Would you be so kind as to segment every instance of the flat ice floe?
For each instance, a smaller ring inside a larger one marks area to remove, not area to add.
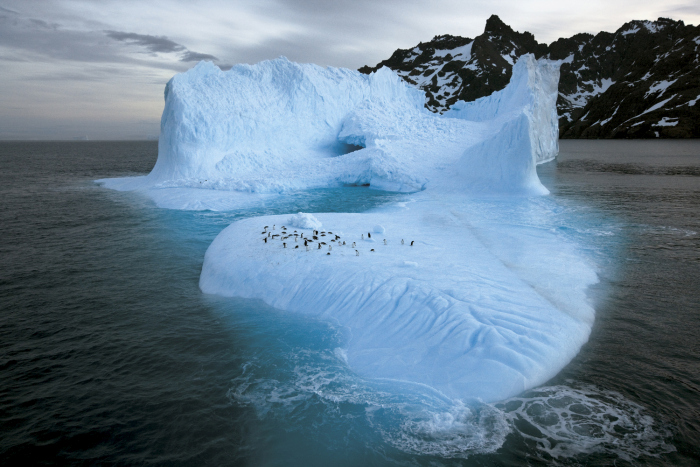
[[[519,253],[508,258],[480,242],[479,235],[494,236],[494,232],[471,224],[472,209],[456,201],[434,200],[420,193],[414,202],[361,214],[314,214],[322,227],[314,239],[313,230],[290,226],[293,219],[287,215],[253,218],[234,223],[217,237],[206,253],[199,287],[206,293],[261,299],[275,307],[329,320],[347,330],[347,363],[362,376],[414,382],[431,386],[449,397],[463,399],[500,400],[547,381],[572,359],[589,336],[594,311],[585,304],[584,286],[595,280],[595,274],[576,254],[574,248],[541,227],[522,229],[516,239],[503,236],[504,248]],[[535,273],[527,262],[529,255],[548,254],[551,270]],[[546,289],[556,284],[574,286],[568,290]],[[550,281],[538,290],[536,280]],[[489,227],[507,230],[514,225]],[[376,233],[378,223],[386,232]]]
[[[526,56],[514,66],[512,82],[504,90],[472,103],[460,103],[442,117],[423,109],[424,96],[386,68],[366,77],[354,71],[296,64],[283,59],[235,67],[226,73],[205,62],[168,82],[157,164],[149,176],[101,181],[109,188],[142,191],[164,207],[183,209],[226,209],[251,206],[265,198],[303,189],[363,184],[375,189],[411,193],[408,201],[361,214],[300,213],[247,219],[230,225],[216,238],[206,253],[199,287],[206,293],[262,299],[275,307],[332,321],[347,331],[344,354],[349,366],[361,376],[425,384],[454,399],[492,401],[507,398],[547,381],[574,357],[589,336],[595,313],[586,301],[585,288],[597,280],[594,270],[579,253],[576,245],[551,231],[549,214],[556,204],[536,201],[548,193],[537,177],[536,164],[554,158],[558,150],[556,108],[558,66]],[[486,205],[501,212],[495,222]]]

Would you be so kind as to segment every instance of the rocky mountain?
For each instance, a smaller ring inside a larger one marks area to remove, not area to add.
[[[515,31],[494,15],[487,20],[484,33],[473,39],[459,36],[443,35],[409,49],[400,49],[374,67],[365,66],[358,71],[369,73],[385,66],[395,70],[404,80],[426,91],[426,109],[442,113],[458,100],[472,101],[504,88],[510,79],[514,62],[524,53],[533,53],[537,58],[558,61],[561,65],[558,102],[560,138],[675,138],[700,137],[700,99],[700,26],[686,25],[681,21],[660,18],[656,21],[630,21],[613,33],[603,32],[594,35],[583,33],[548,44],[538,43],[531,33]]]

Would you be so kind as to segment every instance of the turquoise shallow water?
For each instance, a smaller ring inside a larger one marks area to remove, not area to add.
[[[94,179],[147,173],[156,161],[156,143],[0,143],[0,254],[4,260],[0,280],[0,456],[4,463],[91,463],[269,465],[450,465],[593,464],[694,464],[700,461],[700,349],[697,344],[700,333],[700,209],[700,144],[696,142],[563,141],[559,161],[539,167],[540,176],[569,221],[554,226],[579,239],[600,266],[601,283],[589,292],[598,313],[591,340],[569,366],[544,387],[499,404],[465,407],[418,388],[388,386],[356,377],[344,364],[337,350],[344,336],[331,325],[282,312],[255,301],[223,299],[201,294],[197,286],[204,252],[217,233],[238,217],[301,211],[359,212],[406,196],[355,188],[313,191],[285,197],[254,210],[228,213],[168,211],[156,208],[138,195],[105,190],[92,183]]]

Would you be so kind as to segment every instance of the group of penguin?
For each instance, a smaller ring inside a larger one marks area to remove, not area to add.
[[[264,226],[263,234],[263,240],[266,244],[278,238],[282,242],[283,248],[287,248],[287,240],[293,237],[296,244],[293,248],[297,249],[301,246],[297,245],[301,239],[307,251],[310,251],[310,244],[317,241],[318,250],[322,249],[324,245],[328,245],[328,250],[327,255],[331,255],[332,247],[331,243],[336,243],[337,246],[345,246],[346,242],[341,240],[340,236],[331,232],[313,230],[312,238],[304,237],[304,233],[299,234],[295,229],[292,233],[288,233],[286,226],[282,226],[279,234],[272,232],[276,230],[276,226],[273,223],[272,230],[268,230],[270,226]],[[319,239],[319,237],[328,237],[329,243],[324,242],[325,239]],[[355,249],[356,256],[359,256],[359,250]],[[367,237],[369,240],[371,237],[371,233],[368,232]],[[352,242],[352,248],[356,248],[356,243]],[[410,246],[414,246],[414,241],[410,241]],[[383,240],[384,245],[387,245],[387,239]],[[361,237],[364,241],[364,234],[361,234]],[[403,238],[400,244],[404,244]],[[369,251],[373,252],[376,250],[372,249]]]

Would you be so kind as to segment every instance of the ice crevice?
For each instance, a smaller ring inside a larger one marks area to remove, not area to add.
[[[555,201],[540,201],[548,192],[537,176],[536,165],[553,159],[558,151],[557,94],[558,64],[525,55],[514,64],[511,82],[505,89],[471,103],[459,102],[442,116],[424,110],[425,96],[386,67],[368,76],[350,70],[293,63],[283,58],[252,65],[238,65],[225,72],[206,61],[170,80],[166,88],[157,163],[149,176],[99,181],[110,189],[139,191],[165,208],[225,210],[258,206],[267,199],[300,190],[362,184],[380,190],[409,193],[408,199],[363,213],[299,213],[251,218],[234,222],[217,236],[205,254],[199,285],[203,293],[259,299],[279,309],[330,321],[347,332],[343,346],[349,367],[363,377],[408,382],[431,387],[450,399],[500,401],[547,381],[564,367],[587,341],[595,315],[584,292],[598,277],[574,241],[551,231]],[[295,234],[311,240],[309,251]],[[276,237],[263,227],[277,225]]]

